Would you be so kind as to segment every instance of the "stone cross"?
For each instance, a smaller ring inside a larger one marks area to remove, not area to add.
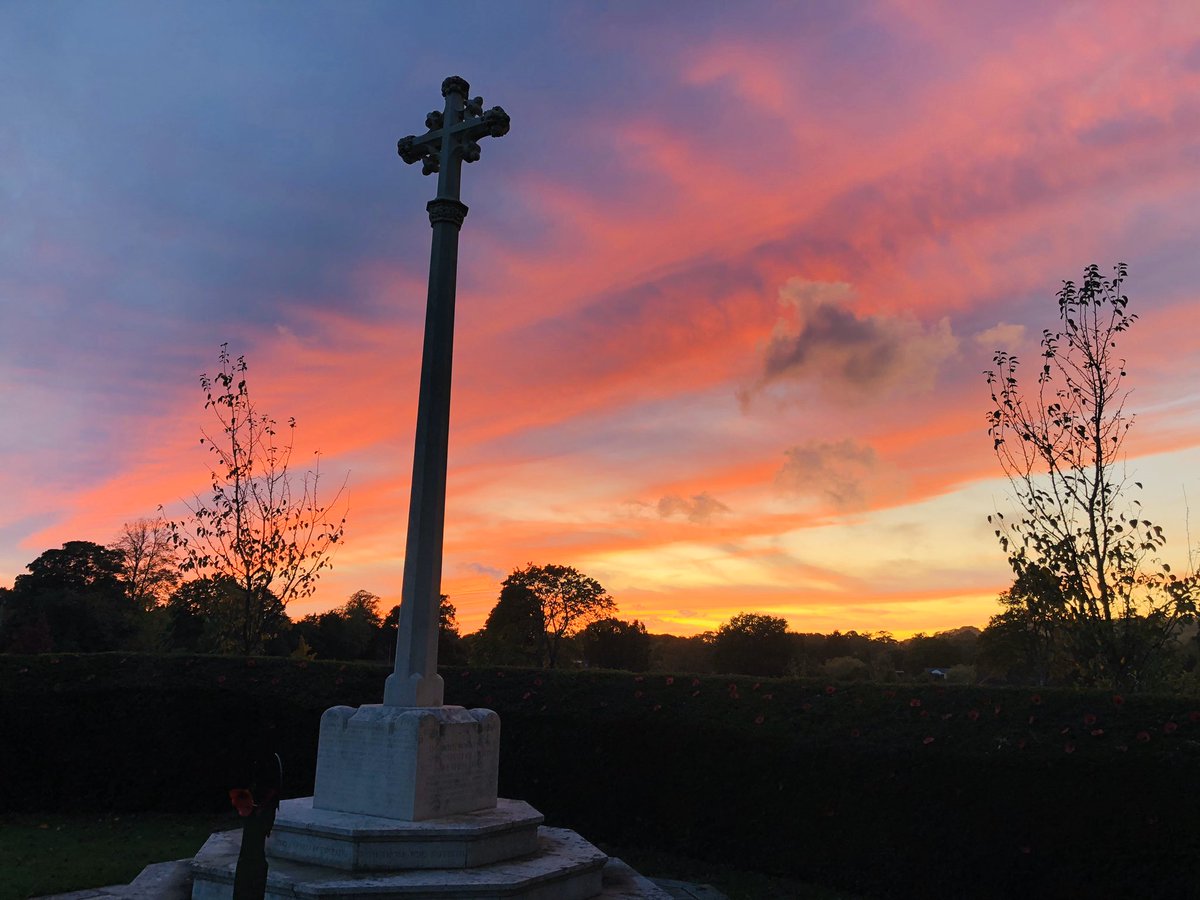
[[[499,106],[483,111],[481,97],[469,99],[469,83],[456,75],[443,81],[444,112],[432,111],[426,118],[427,134],[403,137],[398,143],[398,154],[408,165],[423,160],[423,174],[438,173],[437,196],[426,205],[433,233],[408,526],[394,671],[385,681],[384,706],[426,707],[443,705],[443,681],[436,671],[440,604],[455,297],[459,231],[469,208],[459,199],[462,162],[474,162],[480,157],[479,137],[501,137],[509,131],[510,118]]]

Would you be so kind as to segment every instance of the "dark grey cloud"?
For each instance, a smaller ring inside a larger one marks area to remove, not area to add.
[[[851,439],[845,439],[835,442],[812,440],[785,450],[786,461],[776,476],[776,485],[787,494],[810,497],[829,503],[838,510],[845,511],[862,508],[869,499],[868,485],[877,468],[877,457],[874,448]]]
[[[861,314],[853,308],[854,292],[849,284],[837,282],[815,282],[793,277],[780,290],[781,316],[763,354],[762,373],[756,384],[743,393],[743,402],[775,383],[804,382],[842,399],[887,393],[902,382],[906,388],[925,388],[931,385],[941,363],[954,353],[958,344],[946,318],[928,327],[909,314],[894,316]]]
[[[678,516],[686,518],[690,522],[701,524],[711,521],[714,516],[729,511],[729,507],[705,491],[687,498],[677,495],[668,495],[659,499],[656,509],[660,517],[667,518]]]
[[[499,580],[504,578],[509,574],[500,569],[478,562],[470,562],[462,566],[463,571],[495,578]]]

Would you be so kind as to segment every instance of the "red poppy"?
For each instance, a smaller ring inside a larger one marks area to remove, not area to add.
[[[1035,705],[1040,705],[1042,701],[1040,694],[1035,694],[1031,697],[1030,702]]]
[[[222,675],[218,675],[216,680],[219,684],[223,684],[226,680],[226,676]]]
[[[540,677],[536,677],[534,680],[534,685],[537,686],[542,686],[544,680]]]
[[[256,660],[251,658],[246,660],[246,667],[256,667]]]
[[[1194,722],[1200,722],[1200,711],[1193,711],[1188,714],[1189,721]]]
[[[909,706],[912,708],[918,708],[923,704],[919,698],[912,698],[909,702]]]
[[[271,684],[274,685],[278,685],[280,682],[280,678],[274,676],[271,680]]]
[[[1075,743],[1071,741],[1067,741],[1064,746],[1064,752],[1070,754],[1074,752],[1076,748]]]
[[[340,677],[335,678],[335,684],[340,684],[344,683],[344,678]]]
[[[635,690],[634,695],[635,699],[640,698],[643,696],[643,692],[640,690]]]
[[[1084,725],[1094,725],[1097,721],[1097,716],[1091,713],[1086,713],[1083,718]]]
[[[929,714],[928,710],[926,710],[922,709],[920,713],[920,717],[924,719],[929,717]]]
[[[850,735],[855,738],[861,737],[861,732],[859,728],[854,728],[850,730]]]
[[[760,683],[756,683],[752,686],[752,690],[757,691],[760,687]]]
[[[1123,705],[1124,701],[1123,696],[1119,694],[1115,694],[1112,698],[1113,705],[1119,706]]]
[[[665,680],[665,681],[668,686],[673,685],[674,681],[674,677],[672,676],[667,676]]]
[[[496,671],[496,677],[501,678],[505,677],[504,672],[500,671]]]
[[[890,699],[896,697],[896,692],[893,690],[887,690],[883,692],[884,699]]]
[[[977,721],[980,716],[980,712],[976,709],[970,709],[967,714],[968,718],[972,721]]]
[[[827,685],[825,688],[825,693],[828,695],[833,695],[836,691],[836,687],[833,685]]]
[[[466,678],[470,676],[470,670],[466,670],[459,674],[461,678]]]
[[[1101,728],[1095,728],[1090,731],[1091,736],[1096,737],[1103,736],[1105,730]]]
[[[699,679],[694,677],[692,680],[692,685],[693,687],[697,687],[701,684]]]
[[[801,709],[806,712],[811,711],[812,707],[811,703],[806,702],[801,705]]]
[[[642,675],[636,675],[634,679],[636,683],[640,683],[644,681],[644,676]]]
[[[1164,734],[1172,734],[1178,729],[1178,725],[1173,721],[1169,721],[1163,724],[1163,729]]]
[[[1150,736],[1148,732],[1143,730],[1137,733],[1136,738],[1140,743],[1145,743],[1150,741]]]
[[[237,810],[240,816],[246,817],[252,814],[254,806],[253,796],[249,790],[244,788],[236,788],[229,791],[229,796],[232,804]]]
[[[756,725],[761,725],[764,721],[764,716],[760,714],[754,720]]]

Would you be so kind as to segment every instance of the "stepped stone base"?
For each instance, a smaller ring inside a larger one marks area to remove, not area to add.
[[[310,797],[282,801],[266,848],[270,858],[295,861],[355,872],[410,869],[445,869],[474,867],[538,852],[538,828],[544,817],[526,802],[500,798],[495,809],[419,822],[411,822],[318,809]]]
[[[265,900],[349,900],[354,897],[375,900],[414,900],[418,898],[512,900],[669,900],[670,895],[618,862],[606,868],[607,856],[571,830],[539,828],[537,853],[529,856],[466,869],[422,869],[387,872],[353,872],[270,858]],[[231,900],[241,836],[240,830],[213,834],[192,862],[193,883],[192,900]]]

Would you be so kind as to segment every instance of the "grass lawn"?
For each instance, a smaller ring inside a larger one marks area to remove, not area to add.
[[[130,882],[147,864],[193,856],[212,832],[238,826],[236,813],[231,809],[228,814],[214,815],[140,813],[127,815],[67,814],[0,814],[0,900],[12,900]]]
[[[141,813],[116,816],[49,814],[0,814],[0,872],[5,873],[0,889],[0,900],[13,900],[130,882],[149,863],[192,856],[212,832],[237,826],[236,814],[205,815]],[[734,900],[759,900],[763,898],[795,898],[799,900],[853,900],[850,895],[787,879],[782,879],[671,855],[606,845],[603,850],[622,859],[644,875],[710,884]]]

